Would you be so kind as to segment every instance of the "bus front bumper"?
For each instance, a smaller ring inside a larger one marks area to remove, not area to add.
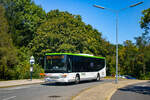
[[[66,78],[62,78],[56,79],[48,78],[43,79],[45,80],[45,83],[57,82],[61,82],[60,83],[62,82],[63,83],[71,82]]]

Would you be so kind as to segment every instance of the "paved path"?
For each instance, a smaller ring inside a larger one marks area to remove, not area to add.
[[[79,84],[75,85],[76,84],[62,85],[57,85],[53,83],[49,84],[41,84],[27,85],[14,87],[4,88],[0,88],[0,100],[71,100],[72,96],[74,96],[78,94],[80,92],[86,89],[91,87],[96,86],[99,84],[108,83],[108,82],[112,82],[112,80],[103,80],[99,81],[95,82],[96,81],[83,82]]]
[[[146,83],[142,83],[131,85],[128,86],[120,89],[119,88],[117,92],[114,92],[116,93],[112,96],[111,100],[150,100],[150,82],[144,82]]]
[[[17,86],[22,85],[33,84],[38,83],[42,83],[45,81],[41,79],[31,79],[33,80],[27,79],[23,79],[25,80],[16,80],[4,81],[0,81],[0,88],[9,87]]]

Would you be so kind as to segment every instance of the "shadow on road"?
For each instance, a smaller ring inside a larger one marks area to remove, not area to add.
[[[142,86],[138,85],[133,86],[135,85],[130,85],[128,86],[117,90],[129,92],[133,92],[146,95],[150,95],[150,86],[148,86],[140,85]]]
[[[72,82],[69,83],[45,83],[40,85],[49,86],[66,86],[75,85],[79,85]],[[86,84],[96,82],[103,82],[103,80],[99,80],[101,81],[82,81],[78,84]]]

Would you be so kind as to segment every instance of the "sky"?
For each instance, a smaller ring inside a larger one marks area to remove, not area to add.
[[[96,29],[100,32],[102,32],[102,37],[104,38],[111,43],[115,44],[116,42],[116,15],[115,13],[110,11],[111,10],[103,9],[105,10],[93,7],[94,4],[97,5],[107,8],[115,10],[117,10],[128,7],[139,2],[143,1],[144,3],[139,5],[135,7],[125,9],[125,10],[120,12],[118,18],[118,41],[120,44],[124,44],[122,43],[127,40],[131,40],[134,44],[135,42],[134,36],[135,37],[137,37],[141,35],[143,31],[140,27],[140,20],[143,15],[142,16],[142,11],[146,9],[150,8],[150,0],[34,0],[34,2],[38,5],[39,5],[47,12],[51,11],[52,10],[58,9],[61,11],[66,11],[70,13],[75,15],[79,15],[82,17],[82,21],[86,24],[90,24],[92,27]]]

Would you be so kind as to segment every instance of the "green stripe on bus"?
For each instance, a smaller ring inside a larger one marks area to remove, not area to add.
[[[47,53],[44,55],[68,55],[81,56],[87,57],[96,58],[105,59],[105,57],[102,57],[92,56],[79,54],[67,53]]]

